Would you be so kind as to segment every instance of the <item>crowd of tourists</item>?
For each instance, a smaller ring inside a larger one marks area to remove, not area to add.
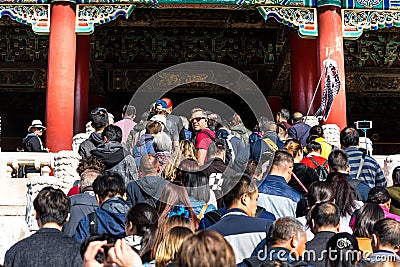
[[[150,110],[141,115],[140,122],[135,122],[136,108],[128,104],[123,110],[123,119],[113,124],[109,124],[108,113],[105,108],[97,108],[90,113],[91,124],[95,130],[78,148],[82,158],[77,169],[80,176],[79,183],[66,195],[61,190],[47,187],[40,191],[33,203],[39,228],[37,232],[13,245],[6,253],[4,266],[118,266],[122,267],[143,266],[208,266],[212,267],[239,266],[394,266],[400,265],[400,166],[394,169],[392,177],[394,185],[389,187],[380,166],[373,157],[359,148],[359,132],[350,126],[340,131],[340,148],[327,143],[322,126],[308,126],[300,112],[289,113],[285,108],[279,111],[274,122],[261,116],[253,130],[246,129],[238,113],[226,120],[219,115],[201,108],[194,108],[189,119],[171,114],[173,106],[171,99],[163,98],[155,102]]]

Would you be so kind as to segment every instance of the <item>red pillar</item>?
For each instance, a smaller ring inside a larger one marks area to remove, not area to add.
[[[330,58],[337,62],[341,86],[339,93],[334,100],[331,111],[328,118],[324,123],[327,124],[337,124],[342,129],[347,126],[346,111],[345,78],[344,63],[343,38],[342,29],[341,10],[339,6],[331,5],[323,6],[318,8],[318,26],[319,30],[318,45],[318,66],[319,74],[323,69],[323,62],[330,54]],[[324,79],[322,79],[320,90],[322,91],[324,87]]]
[[[75,5],[68,2],[56,2],[51,5],[51,21],[49,43],[48,70],[47,85],[48,83],[46,102],[46,124],[47,128],[46,139],[46,146],[53,152],[57,152],[61,150],[72,150],[74,106],[75,65],[76,42],[75,27]]]
[[[89,86],[89,72],[90,50],[90,35],[82,35],[77,37],[76,59],[75,88],[75,101],[74,124],[74,134],[85,132],[86,128],[85,125],[88,121],[88,108]]]
[[[291,112],[301,111],[305,116],[311,104],[310,114],[312,115],[317,111],[321,98],[318,90],[316,97],[312,103],[313,95],[315,91],[318,80],[317,67],[316,63],[317,61],[317,47],[315,39],[308,39],[300,38],[297,32],[292,32],[290,35],[291,63]]]

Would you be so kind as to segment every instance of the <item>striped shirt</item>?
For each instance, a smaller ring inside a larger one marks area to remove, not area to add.
[[[378,186],[386,187],[386,179],[381,168],[375,159],[368,155],[365,155],[365,158],[359,177],[360,180],[365,182],[371,188]],[[362,152],[356,147],[350,147],[344,150],[348,156],[350,167],[350,171],[349,175],[350,179],[356,179],[357,174],[360,162],[361,162],[363,152]]]

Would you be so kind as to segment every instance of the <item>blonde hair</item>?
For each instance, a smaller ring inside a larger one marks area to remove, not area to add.
[[[174,261],[175,257],[181,246],[181,245],[186,238],[192,235],[192,230],[186,227],[177,226],[171,229],[165,236],[165,237],[158,246],[155,258],[155,267],[162,267],[166,266],[170,262]]]
[[[168,180],[174,181],[176,177],[177,168],[182,160],[185,159],[189,159],[194,160],[197,162],[196,154],[196,150],[193,144],[189,141],[185,140],[181,140],[179,144],[179,149],[177,149],[164,167],[163,172],[163,177]]]

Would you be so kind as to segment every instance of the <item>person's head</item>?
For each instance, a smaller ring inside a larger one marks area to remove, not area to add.
[[[367,202],[376,203],[376,204],[386,206],[386,207],[389,211],[390,207],[390,204],[391,200],[389,192],[383,187],[379,186],[376,186],[369,191],[368,195]]]
[[[383,211],[378,204],[374,203],[365,203],[360,209],[356,215],[355,219],[354,230],[353,235],[356,237],[371,238],[372,236],[372,231],[375,224],[380,220],[385,218],[385,215]]]
[[[260,129],[264,134],[268,132],[276,132],[276,126],[275,122],[270,120],[266,117],[260,117],[259,120],[259,125]]]
[[[208,120],[206,111],[200,108],[196,108],[192,110],[191,115],[190,121],[194,130],[196,131],[200,131],[203,130],[208,127],[208,123],[207,125]]]
[[[392,180],[394,185],[400,185],[400,166],[398,166],[394,168],[392,174]]]
[[[164,132],[161,132],[161,133],[154,136],[153,143],[154,147],[156,152],[171,152],[172,150],[172,141],[168,134]]]
[[[98,158],[95,156],[91,156],[89,157],[80,159],[77,169],[77,173],[81,176],[84,171],[89,169],[99,171],[97,172],[104,173],[106,167],[102,160]]]
[[[121,143],[122,139],[122,129],[118,126],[113,125],[109,125],[105,127],[102,133],[102,137],[104,142],[114,142]]]
[[[243,123],[239,114],[238,113],[234,113],[230,121],[230,126],[232,127],[243,124]]]
[[[133,120],[136,116],[136,110],[135,106],[131,105],[124,105],[122,112],[122,116],[127,118],[131,118]]]
[[[374,252],[378,250],[388,250],[397,253],[400,247],[400,223],[394,219],[386,218],[375,223],[373,227],[372,233],[372,247]]]
[[[289,120],[290,116],[290,112],[286,109],[280,109],[277,114],[276,117],[276,121],[279,122],[285,121]]]
[[[190,159],[183,159],[179,164],[177,170],[175,180],[179,182],[183,182],[183,179],[187,172],[195,172],[199,170],[199,165],[197,161],[198,160]]]
[[[90,114],[90,120],[93,128],[97,131],[102,131],[109,123],[108,113],[106,109],[104,108],[99,107],[94,109],[93,109]]]
[[[307,196],[307,201],[309,206],[311,207],[315,205],[316,203],[329,201],[330,202],[334,202],[335,198],[335,192],[333,187],[331,183],[322,181],[315,181],[310,185]]]
[[[347,148],[353,146],[358,146],[359,144],[359,134],[357,130],[355,128],[351,127],[345,127],[340,133],[340,141],[342,148]]]
[[[349,183],[345,174],[341,173],[331,173],[328,176],[326,181],[331,183],[334,189],[335,193],[335,202],[338,206],[340,210],[341,216],[351,216],[356,208],[356,203],[355,194],[354,190]]]
[[[158,229],[156,241],[152,250],[151,254],[151,258],[154,259],[159,245],[161,241],[165,239],[166,234],[173,228],[179,226],[188,228],[194,231],[196,226],[192,223],[194,222],[188,218],[187,218],[183,216],[175,215],[167,218],[160,224],[158,224]]]
[[[176,258],[177,266],[182,267],[195,267],[199,266],[208,267],[232,267],[236,266],[236,260],[234,252],[230,245],[222,235],[214,231],[208,230],[201,230],[186,239],[182,244]]]
[[[224,197],[223,198],[225,206],[229,209],[232,208],[238,208],[244,211],[248,215],[254,217],[257,209],[258,189],[255,180],[247,175],[237,176],[225,177],[222,185],[222,189],[224,193]]]
[[[31,124],[28,128],[28,132],[33,133],[38,136],[42,136],[44,131],[47,129],[42,123],[41,120],[36,120],[38,119],[34,120],[33,120]]]
[[[87,169],[81,174],[79,184],[79,188],[80,192],[84,192],[86,188],[91,187],[92,187],[94,180],[101,174],[99,171],[90,169]]]
[[[282,217],[273,222],[269,234],[268,241],[271,247],[282,247],[288,249],[296,258],[302,255],[305,249],[305,244],[307,240],[306,235],[306,230],[304,226],[298,221],[292,217]]]
[[[307,153],[310,153],[315,152],[321,154],[322,148],[321,149],[321,144],[315,141],[309,141],[311,142],[307,143],[306,147]]]
[[[101,175],[96,178],[93,183],[93,190],[96,196],[97,200],[99,204],[100,205],[105,202],[109,198],[117,196],[118,197],[122,197],[125,193],[125,184],[123,179],[119,174],[115,173],[107,173],[102,175]]]
[[[300,112],[296,112],[292,114],[292,120],[293,124],[295,124],[303,121],[303,114]]]
[[[159,115],[163,115],[165,116],[168,112],[168,105],[165,100],[160,99],[155,102],[152,108],[152,109],[154,113]]]
[[[349,161],[348,160],[348,156],[346,152],[342,150],[336,149],[338,150],[334,150],[329,154],[328,159],[328,163],[330,172],[340,172],[347,173],[350,169]]]
[[[283,141],[287,139],[288,137],[287,129],[286,129],[285,125],[281,123],[277,123],[276,126],[277,127],[276,130],[278,137]]]
[[[153,207],[146,203],[138,203],[130,209],[127,214],[126,219],[126,223],[125,228],[127,236],[133,235],[142,236],[141,248],[138,255],[142,256],[148,252],[153,248],[156,238],[158,222],[158,213]]]
[[[161,122],[157,121],[149,121],[146,125],[146,133],[152,135],[156,135],[163,131],[163,126]]]
[[[153,155],[148,154],[141,157],[139,169],[141,173],[145,176],[156,176],[158,173],[160,169],[160,165],[159,161],[157,157]]]
[[[211,113],[207,115],[208,121],[208,127],[213,130],[215,131],[218,125],[221,121],[222,120],[220,115],[215,113]]]
[[[164,267],[169,263],[175,260],[175,257],[185,239],[186,239],[193,234],[192,230],[186,227],[178,226],[173,228],[166,234],[164,239],[162,240],[157,249],[155,259],[155,265],[158,267]]]
[[[318,203],[311,209],[310,213],[313,232],[327,231],[331,231],[337,233],[339,232],[340,224],[339,225],[340,219],[340,213],[339,208],[336,204],[329,202],[321,202],[323,203]]]
[[[314,125],[316,126],[311,127],[309,133],[310,136],[313,135],[320,137],[324,137],[324,132],[322,126],[318,125]]]
[[[193,222],[197,228],[199,221],[195,213],[192,208],[187,192],[185,188],[181,183],[177,182],[167,183],[164,187],[161,194],[160,201],[158,208],[159,220],[159,225],[161,225],[165,219],[169,216],[170,212],[176,207],[182,206],[187,212],[188,216]]]
[[[295,139],[290,139],[285,142],[284,147],[293,157],[295,161],[300,162],[303,157],[303,148],[301,142]]]
[[[179,150],[183,158],[188,159],[197,160],[196,155],[196,151],[195,147],[193,143],[187,140],[181,140],[179,143]]]
[[[207,153],[207,158],[210,159],[215,158],[219,158],[223,160],[223,161],[225,160],[226,150],[225,144],[224,142],[220,140],[216,140],[214,143],[210,144]]]
[[[272,174],[281,176],[285,178],[286,182],[289,182],[291,178],[292,173],[294,164],[294,160],[292,155],[287,151],[281,150],[277,151],[276,150],[274,157],[270,173]]]
[[[41,190],[33,201],[33,205],[36,212],[36,219],[38,222],[39,227],[43,227],[50,223],[54,223],[61,227],[67,220],[69,215],[70,207],[70,199],[59,189],[55,189],[52,187],[46,187]]]
[[[348,233],[338,233],[328,240],[327,247],[329,266],[334,267],[348,267],[355,266],[357,262],[360,258],[360,253],[357,240],[356,241],[355,237]]]
[[[173,103],[171,99],[167,98],[163,98],[160,100],[163,100],[167,105],[167,113],[170,114],[172,113],[173,105]]]
[[[210,199],[210,193],[209,180],[207,176],[202,172],[198,171],[199,172],[188,172],[183,178],[183,183],[186,188],[187,191],[189,196],[199,201],[204,201],[206,204]]]

